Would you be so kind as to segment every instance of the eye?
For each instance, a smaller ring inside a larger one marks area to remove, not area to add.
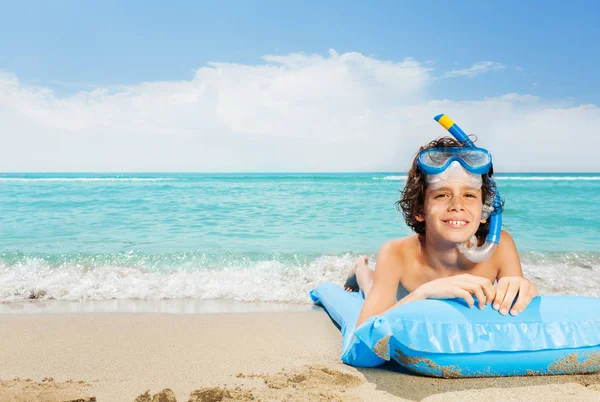
[[[477,195],[472,193],[469,193],[465,194],[466,197],[477,198]]]
[[[447,197],[448,195],[449,194],[441,193],[434,196],[435,200],[436,199],[444,197]]]

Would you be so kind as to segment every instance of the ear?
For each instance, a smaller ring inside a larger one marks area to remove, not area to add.
[[[423,214],[420,213],[416,215],[415,218],[418,222],[424,222],[425,220],[425,218]]]
[[[480,222],[481,224],[485,224],[487,221],[487,219],[481,219]]]

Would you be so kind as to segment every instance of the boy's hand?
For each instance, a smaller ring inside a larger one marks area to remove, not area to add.
[[[422,299],[442,299],[461,298],[465,300],[470,308],[474,306],[474,300],[473,295],[478,299],[478,307],[482,310],[486,303],[490,305],[496,294],[496,291],[489,280],[485,278],[468,274],[453,276],[438,279],[428,282],[422,285],[414,292],[416,297]]]
[[[502,315],[506,315],[510,308],[510,314],[515,316],[526,308],[534,297],[538,295],[537,287],[529,280],[520,276],[507,276],[499,279],[496,288],[496,295],[494,301],[493,308],[499,311]],[[518,294],[518,298],[511,310],[511,307]]]

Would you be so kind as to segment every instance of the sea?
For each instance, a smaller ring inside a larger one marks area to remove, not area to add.
[[[309,291],[321,283],[329,281],[341,284],[358,256],[367,255],[373,268],[378,249],[387,241],[412,234],[394,205],[406,181],[406,173],[254,173],[250,174],[156,173],[60,173],[28,174],[2,173],[0,177],[0,302],[6,305],[30,300],[97,301],[139,300],[154,303],[163,300],[261,302],[310,305]],[[502,228],[511,233],[519,251],[525,276],[535,282],[542,294],[600,296],[600,173],[515,173],[495,175],[505,204]]]

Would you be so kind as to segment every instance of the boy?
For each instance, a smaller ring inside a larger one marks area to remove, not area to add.
[[[345,286],[346,290],[362,290],[366,299],[359,316],[357,326],[372,316],[381,314],[399,305],[416,300],[429,299],[463,298],[471,308],[475,304],[474,295],[480,309],[490,304],[502,314],[516,315],[526,307],[537,294],[537,289],[533,283],[523,277],[519,256],[512,238],[507,232],[501,231],[499,245],[485,261],[475,263],[466,258],[460,248],[471,241],[471,247],[482,245],[490,224],[483,214],[484,200],[494,199],[495,189],[489,180],[493,173],[490,157],[489,171],[484,174],[474,174],[466,170],[455,159],[442,174],[426,175],[421,166],[423,154],[444,155],[448,152],[464,150],[458,141],[445,136],[421,148],[408,174],[406,186],[397,205],[415,234],[401,239],[392,240],[383,245],[378,254],[375,272],[368,267],[367,257],[360,257],[353,268]],[[464,158],[465,152],[457,152],[453,159]],[[503,207],[496,204],[494,213],[501,213]]]

